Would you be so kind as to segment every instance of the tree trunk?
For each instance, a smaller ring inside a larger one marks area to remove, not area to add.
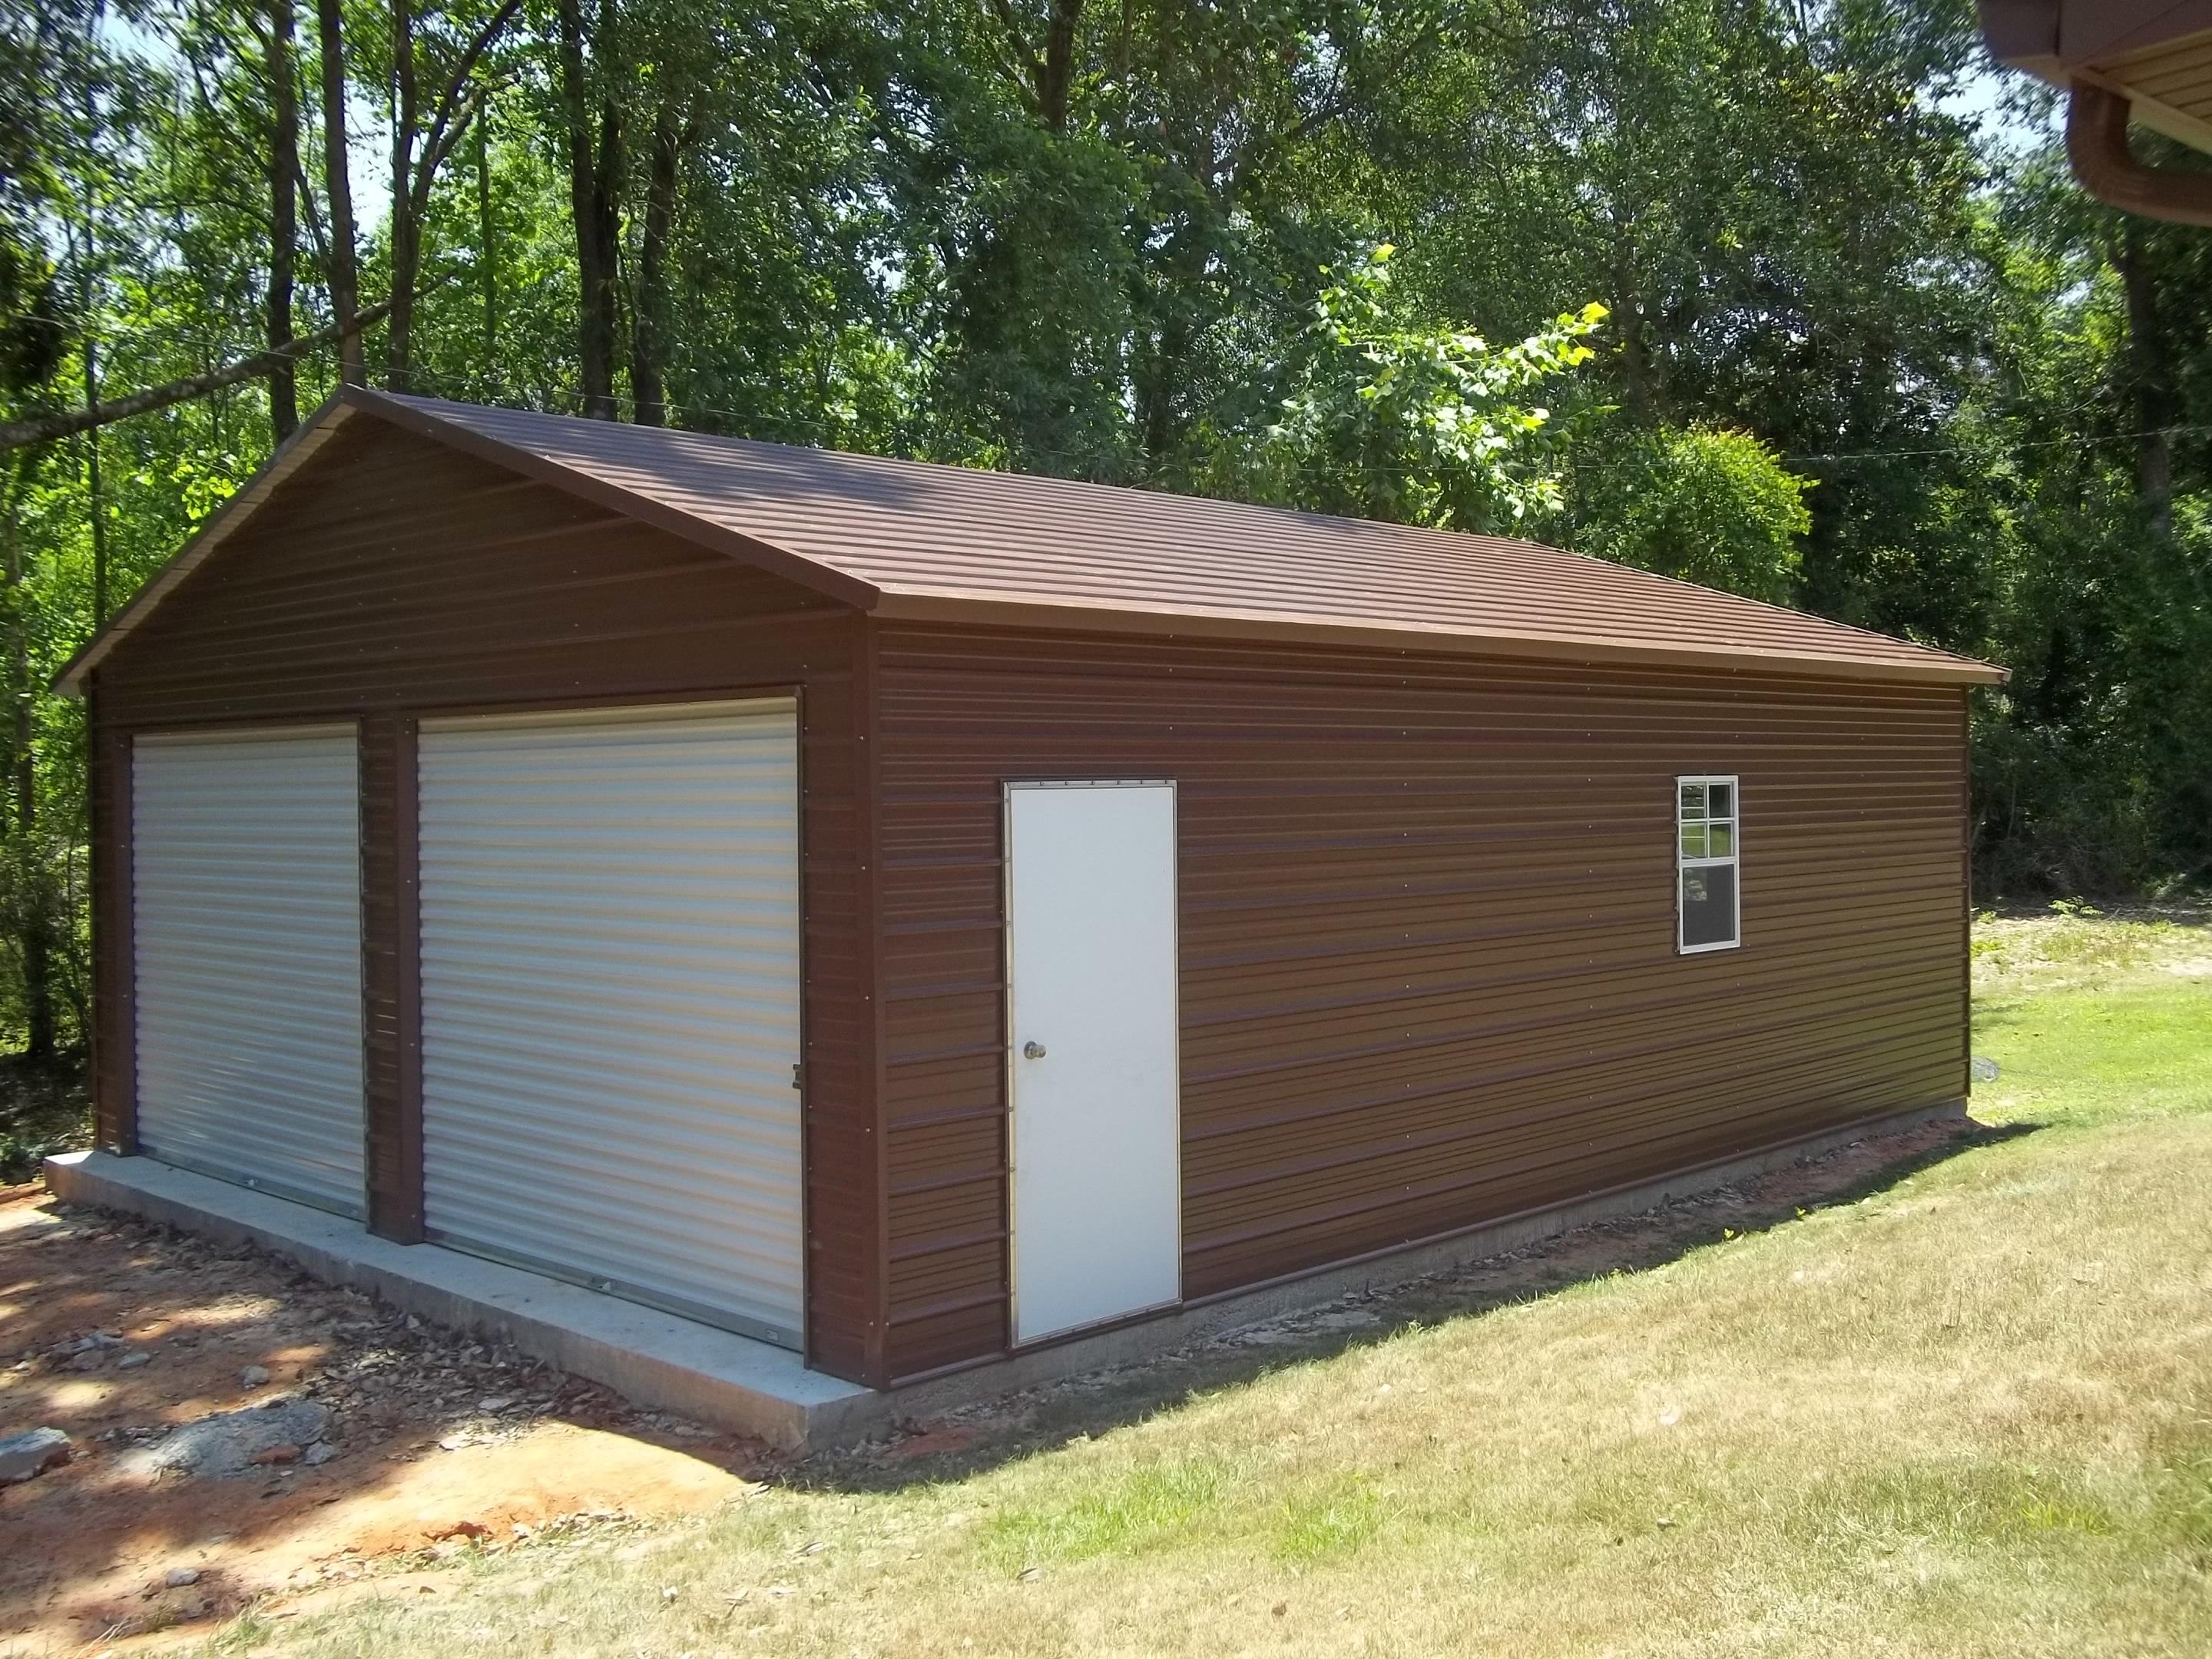
[[[1041,125],[1054,134],[1064,135],[1067,130],[1076,66],[1076,47],[1085,0],[1051,0],[1042,46],[1031,43],[1026,22],[1010,0],[988,0],[1006,37],[1008,58],[1005,66],[1026,85],[1023,89]]]
[[[1623,407],[1638,425],[1654,424],[1656,404],[1647,316],[1639,289],[1635,255],[1625,235],[1617,234],[1613,274],[1613,295],[1608,298],[1613,311],[1611,331],[1619,341]]]
[[[634,420],[641,425],[665,425],[665,368],[669,307],[665,270],[666,248],[673,222],[683,155],[696,137],[695,125],[679,116],[673,94],[663,99],[656,118],[634,301],[630,379]]]
[[[419,123],[411,0],[392,0],[392,70],[395,100],[392,140],[389,230],[391,277],[386,382],[387,389],[401,393],[411,390],[411,334],[414,293],[420,258],[421,226],[415,210],[414,151]]]
[[[267,66],[271,99],[272,136],[270,149],[270,265],[266,301],[268,347],[281,353],[294,341],[292,318],[297,225],[298,114],[294,67],[295,16],[292,0],[270,0]],[[274,440],[281,443],[299,424],[295,362],[289,354],[283,356],[269,380],[270,413]]]
[[[92,554],[93,623],[95,631],[105,623],[108,610],[108,566],[100,464],[100,445],[95,418],[100,410],[98,356],[92,274],[96,258],[95,228],[88,210],[82,229],[82,257],[79,268],[79,307],[83,330],[81,350],[85,411],[88,422],[86,460],[89,536]]]
[[[1056,0],[1048,23],[1044,50],[1040,58],[1037,89],[1040,116],[1044,125],[1055,134],[1066,133],[1076,62],[1075,48],[1084,0]]]
[[[109,611],[109,573],[102,486],[100,446],[96,425],[86,429],[88,526],[93,560],[93,623],[95,629],[104,625]],[[88,333],[82,349],[86,408],[88,414],[98,410],[97,342]]]
[[[501,384],[498,372],[497,263],[489,145],[491,106],[488,97],[476,120],[474,162],[476,170],[479,240],[479,262],[483,304],[483,332],[485,375],[495,386]]]
[[[562,92],[567,131],[572,211],[580,275],[580,345],[581,413],[592,418],[616,419],[613,381],[617,335],[619,225],[617,192],[621,174],[622,123],[611,87],[599,87],[596,143],[592,111],[594,87],[587,66],[581,0],[560,0]],[[614,0],[601,0],[591,61],[605,75],[609,68],[616,17]]]
[[[389,301],[386,386],[395,392],[412,392],[411,338],[415,281],[420,261],[420,226],[404,195],[395,195],[390,218],[390,246],[392,277]]]
[[[21,953],[27,1058],[38,1061],[51,1058],[56,1047],[52,984],[51,912],[45,884],[45,865],[37,845],[37,781],[33,722],[33,701],[29,667],[29,606],[24,590],[19,509],[34,459],[28,451],[19,456],[6,503],[4,569],[10,633],[7,689],[11,711],[13,827],[18,841],[17,925]]]
[[[330,210],[330,244],[327,277],[332,316],[342,322],[359,311],[356,228],[352,208],[349,168],[342,0],[317,0],[323,106],[325,192]],[[339,340],[339,376],[345,384],[366,386],[364,346],[359,332],[349,332]]]
[[[2161,337],[2159,296],[2154,278],[2148,265],[2147,231],[2140,221],[2129,220],[2115,260],[2123,280],[2129,336],[2129,374],[2136,430],[2137,499],[2148,526],[2158,536],[2169,538],[2173,533],[2173,459],[2171,428],[2180,404],[2172,380],[2173,354],[2166,350]]]

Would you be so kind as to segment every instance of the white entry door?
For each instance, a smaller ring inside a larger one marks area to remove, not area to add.
[[[536,1267],[787,1345],[798,1345],[805,1304],[801,1109],[798,761],[795,705],[788,699],[425,720],[419,745],[422,1104],[426,1228],[434,1240]]]
[[[1006,792],[1012,1118],[1013,1339],[1024,1343],[1179,1300],[1181,1290],[1176,793],[1172,783],[1010,784]]]

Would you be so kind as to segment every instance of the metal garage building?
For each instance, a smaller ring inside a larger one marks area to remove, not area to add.
[[[1863,1122],[1956,1101],[1966,1092],[1966,697],[1988,665],[1531,544],[349,391],[326,405],[63,677],[90,698],[94,742],[98,1116],[102,1142],[362,1218],[378,1234],[490,1255],[800,1349],[814,1367],[882,1387]]]

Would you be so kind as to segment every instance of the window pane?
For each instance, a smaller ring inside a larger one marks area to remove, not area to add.
[[[1734,866],[1713,866],[1681,871],[1681,943],[1686,947],[1733,943],[1737,939],[1736,877]]]
[[[1717,823],[1708,826],[1708,855],[1716,858],[1730,856],[1733,852],[1733,825],[1727,823]]]
[[[1684,820],[1700,819],[1705,817],[1706,786],[1700,784],[1684,784],[1680,786],[1680,816]]]
[[[1680,828],[1680,848],[1683,856],[1689,858],[1701,858],[1706,856],[1707,832],[1705,824],[1686,823]]]
[[[1707,816],[1713,818],[1733,817],[1732,805],[1733,786],[1723,782],[1707,785]]]

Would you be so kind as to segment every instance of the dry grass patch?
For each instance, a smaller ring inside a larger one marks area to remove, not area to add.
[[[2009,988],[1977,1038],[2004,1070],[1975,1110],[2002,1133],[1845,1202],[1525,1302],[1427,1325],[1181,1399],[1127,1426],[889,1490],[775,1488],[706,1522],[659,1528],[619,1558],[592,1546],[476,1565],[440,1595],[399,1597],[286,1626],[242,1621],[225,1644],[343,1656],[488,1648],[561,1654],[1300,1655],[2182,1655],[2212,1650],[2212,979],[2163,971],[2152,951],[2087,989],[2070,974]],[[2008,962],[2061,960],[2075,947],[2039,938],[2007,945]]]
[[[2202,907],[2184,904],[2124,907],[2107,911],[2078,900],[2061,900],[2041,909],[2002,914],[1986,912],[1976,916],[1971,946],[1976,994],[1984,996],[2038,990],[2107,987],[2144,973],[2162,971],[2185,977],[2212,977],[2212,915]]]

